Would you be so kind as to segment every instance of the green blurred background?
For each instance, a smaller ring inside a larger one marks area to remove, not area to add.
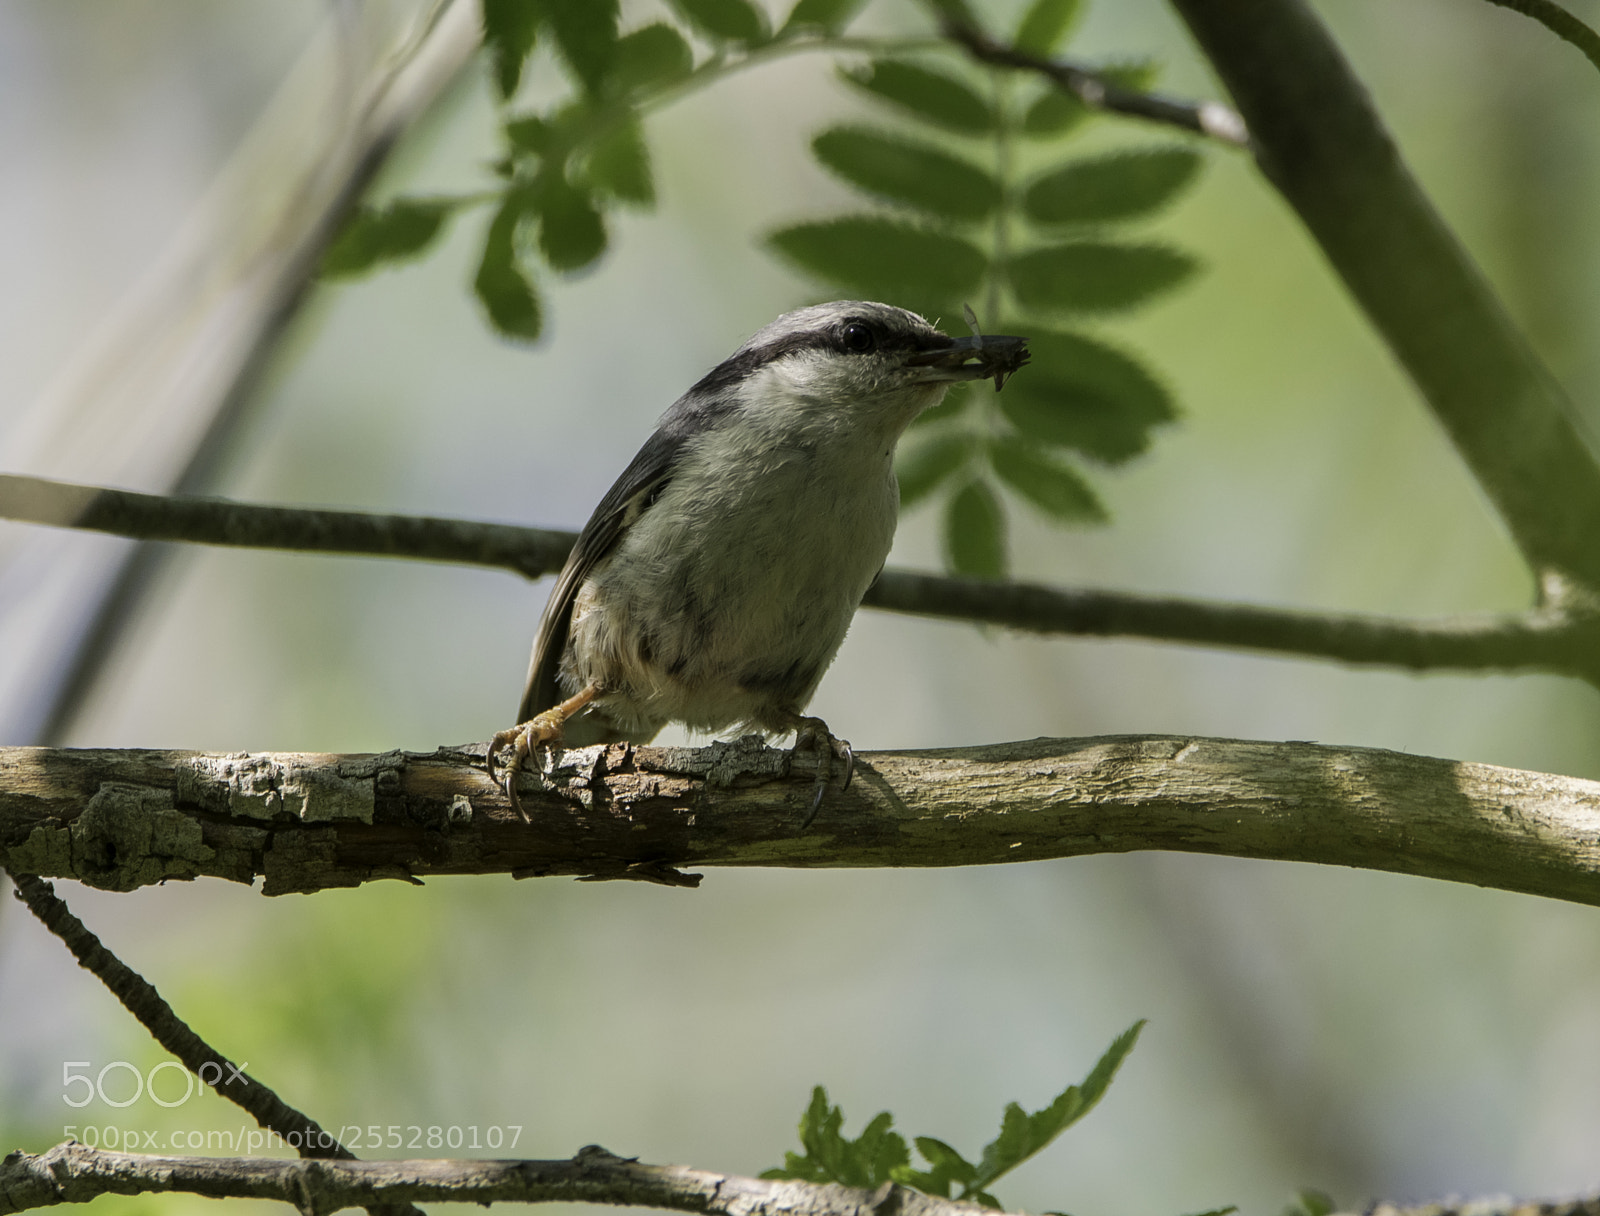
[[[1600,1187],[1600,911],[1420,880],[1307,866],[1153,854],[938,872],[710,872],[701,890],[489,878],[272,899],[210,880],[115,896],[60,884],[73,908],[216,1044],[325,1125],[522,1125],[515,1156],[564,1156],[593,1141],[626,1155],[748,1173],[779,1163],[813,1084],[825,1083],[856,1128],[886,1107],[903,1130],[979,1149],[1007,1101],[1045,1103],[1138,1016],[1152,1022],[1103,1106],[998,1189],[1009,1206],[1101,1216],[1188,1212],[1229,1203],[1270,1214],[1299,1186],[1323,1187],[1345,1206],[1455,1194],[1555,1195]],[[660,212],[623,219],[598,270],[550,288],[547,338],[531,350],[492,337],[467,293],[484,216],[470,215],[426,262],[318,293],[295,326],[217,490],[244,499],[578,526],[670,399],[772,316],[816,293],[760,249],[764,232],[852,202],[805,154],[812,131],[860,110],[819,55],[745,74],[652,120]],[[1113,525],[1064,533],[1014,511],[1014,570],[1023,578],[1316,607],[1410,613],[1516,609],[1529,602],[1529,579],[1477,489],[1291,216],[1240,154],[1214,149],[1200,187],[1152,229],[1202,255],[1208,270],[1182,292],[1111,330],[1152,357],[1186,413],[1141,462],[1099,480]],[[318,3],[2,0],[0,16],[0,427],[12,425],[171,236],[325,13]],[[498,573],[400,563],[196,549],[175,562],[72,733],[75,745],[351,752],[478,740],[510,722],[544,589]],[[1600,778],[1600,700],[1579,684],[1544,678],[1417,677],[1139,643],[1048,640],[863,612],[813,706],[860,749],[943,746],[1047,735],[1166,732],[1362,744]],[[1532,22],[1473,0],[1339,0],[1319,4],[1421,178],[1591,423],[1599,389],[1600,75]],[[0,911],[0,1148],[45,1149],[69,1123],[167,1132],[244,1123],[215,1100],[74,1109],[62,1104],[62,1061],[158,1063],[149,1038],[10,900]],[[494,150],[490,88],[477,67],[400,150],[380,189],[471,189]],[[1218,89],[1166,6],[1100,0],[1073,49],[1088,56],[1157,55],[1172,93],[1216,97]],[[893,563],[932,569],[940,560],[932,511],[903,520]],[[104,1211],[209,1211],[197,1199],[101,1200]],[[1161,133],[1101,119],[1095,142],[1154,141]],[[883,1],[872,26],[910,25],[915,10]]]

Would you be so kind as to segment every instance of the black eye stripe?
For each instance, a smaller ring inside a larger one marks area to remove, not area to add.
[[[875,351],[884,353],[924,351],[947,348],[954,340],[933,329],[904,330],[894,325],[883,325],[859,316],[848,316],[822,327],[787,333],[762,345],[742,350],[708,372],[691,390],[691,394],[706,397],[725,392],[769,364],[804,351],[830,350],[849,355],[861,354],[845,344],[843,330],[853,324],[865,325],[872,332]]]

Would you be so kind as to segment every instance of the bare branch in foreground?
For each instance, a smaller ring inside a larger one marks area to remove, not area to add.
[[[1329,614],[1117,592],[966,579],[887,569],[868,592],[863,606],[888,611],[989,624],[1048,634],[1134,638],[1217,646],[1412,670],[1539,671],[1575,676],[1600,684],[1600,617],[1578,600],[1518,614],[1414,620],[1366,614]],[[99,531],[134,538],[475,564],[510,570],[531,578],[558,570],[577,535],[573,533],[463,520],[249,504],[214,498],[154,495],[0,474],[0,518]]]
[[[771,1181],[675,1166],[647,1165],[590,1145],[568,1160],[493,1160],[300,1161],[261,1157],[227,1158],[150,1156],[94,1150],[70,1141],[37,1156],[16,1151],[0,1162],[0,1215],[67,1202],[85,1202],[103,1193],[134,1194],[180,1191],[206,1196],[275,1199],[290,1203],[306,1213],[330,1213],[346,1207],[398,1202],[578,1202],[636,1206],[733,1216],[992,1216],[992,1209],[936,1197],[890,1183],[875,1191],[794,1181]]]
[[[13,874],[16,898],[27,906],[41,922],[66,945],[82,967],[100,979],[142,1026],[196,1077],[226,1100],[233,1102],[304,1157],[354,1160],[356,1156],[311,1118],[283,1102],[275,1092],[246,1073],[199,1037],[173,1010],[152,985],[109,950],[55,894],[50,883],[27,873]],[[373,1216],[421,1216],[414,1207],[386,1204],[372,1206]],[[0,1197],[7,1193],[0,1183]],[[0,1212],[7,1210],[0,1198]]]
[[[13,872],[68,877],[114,891],[204,874],[249,883],[261,876],[264,893],[306,892],[388,878],[417,882],[427,875],[500,873],[634,879],[693,886],[684,866],[925,867],[1002,863],[1153,849],[1340,865],[1426,876],[1600,906],[1600,782],[1363,748],[1157,736],[1112,736],[1087,739],[1048,739],[959,749],[861,754],[850,790],[829,789],[815,822],[807,828],[814,760],[747,739],[700,748],[600,746],[567,752],[548,777],[526,772],[520,789],[533,822],[523,825],[481,767],[482,745],[427,754],[335,755],[0,749],[0,863]]]
[[[891,1183],[872,1191],[829,1184],[766,1180],[676,1166],[658,1166],[618,1157],[592,1144],[568,1160],[470,1160],[300,1161],[271,1158],[172,1157],[100,1151],[69,1141],[39,1155],[15,1151],[0,1161],[0,1216],[58,1204],[87,1202],[103,1194],[191,1193],[211,1197],[277,1199],[308,1213],[330,1213],[347,1207],[404,1201],[491,1204],[495,1202],[575,1202],[644,1207],[731,1216],[994,1216],[994,1210],[930,1195]],[[1503,1199],[1406,1206],[1379,1204],[1367,1211],[1372,1216],[1600,1216],[1600,1197],[1587,1196],[1563,1201],[1535,1202]]]
[[[1600,1216],[1600,1195],[1587,1195],[1562,1200],[1540,1201],[1521,1201],[1509,1198],[1461,1200],[1408,1205],[1380,1202],[1365,1210],[1361,1216]]]
[[[1235,110],[1218,102],[1190,102],[1122,87],[1089,69],[1060,60],[1042,57],[996,41],[971,24],[947,19],[942,31],[980,62],[1032,71],[1046,77],[1090,108],[1175,126],[1238,147],[1249,147],[1250,138],[1243,119]]]

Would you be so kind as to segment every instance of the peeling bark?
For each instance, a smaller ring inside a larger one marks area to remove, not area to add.
[[[261,877],[264,894],[307,892],[389,878],[416,881],[435,874],[565,875],[695,885],[685,866],[883,867],[983,864],[1153,849],[1335,864],[1427,876],[1600,905],[1600,782],[1369,749],[1165,736],[1116,736],[1084,739],[1044,739],[974,748],[863,754],[848,792],[830,788],[816,821],[805,830],[814,761],[749,738],[702,748],[594,747],[566,752],[549,775],[523,773],[521,790],[534,822],[523,825],[482,768],[483,745],[371,755],[0,749],[0,864],[17,872],[76,879],[111,891],[206,875],[247,883]]]

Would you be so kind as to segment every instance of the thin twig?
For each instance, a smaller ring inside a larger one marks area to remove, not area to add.
[[[1237,112],[1219,102],[1193,102],[1130,89],[1109,80],[1093,70],[1061,60],[1049,59],[996,41],[975,26],[947,18],[943,26],[946,36],[966,49],[976,60],[995,65],[1033,71],[1046,77],[1091,108],[1175,126],[1239,147],[1248,147],[1250,140],[1244,121]]]
[[[1517,614],[1414,620],[1367,614],[1329,614],[1109,591],[965,579],[886,569],[863,601],[871,609],[1004,626],[1044,634],[1135,638],[1226,647],[1412,670],[1545,671],[1600,681],[1600,622],[1577,606],[1548,607]],[[474,564],[504,569],[532,578],[558,570],[575,540],[573,533],[463,520],[257,505],[210,498],[153,495],[0,474],[0,517],[138,538]]]
[[[1507,8],[1529,17],[1543,25],[1558,37],[1579,49],[1595,67],[1600,68],[1600,34],[1552,0],[1488,0],[1493,4]]]
[[[1485,614],[1417,620],[1369,614],[1316,613],[1243,604],[1088,589],[1057,588],[1025,583],[998,583],[901,571],[884,571],[863,605],[908,614],[1000,625],[1037,633],[1132,638],[1225,647],[1411,670],[1544,671],[1593,678],[1584,660],[1582,638],[1592,637],[1597,625],[1571,610],[1550,608],[1515,614]]]
[[[109,950],[57,896],[51,883],[29,873],[13,873],[14,893],[50,931],[64,943],[82,967],[98,978],[149,1033],[203,1083],[250,1114],[262,1127],[276,1133],[305,1158],[355,1160],[355,1155],[311,1118],[282,1101],[273,1090],[259,1082],[199,1037],[176,1013],[152,985]],[[369,1210],[388,1216],[422,1215],[412,1207],[386,1205]]]
[[[0,517],[142,539],[461,563],[509,569],[532,579],[560,568],[577,536],[573,533],[460,520],[335,510],[266,506],[198,496],[166,496],[79,485],[25,476],[0,475]]]

